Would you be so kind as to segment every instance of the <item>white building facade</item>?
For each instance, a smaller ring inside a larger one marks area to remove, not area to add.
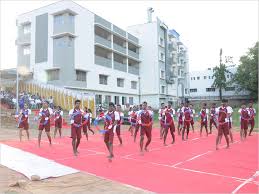
[[[213,68],[209,68],[203,71],[196,71],[190,72],[190,99],[193,100],[219,100],[219,89],[212,87],[213,83],[215,79],[213,75],[214,71]],[[231,84],[226,87],[227,88],[222,90],[222,98],[233,99],[248,99],[249,97],[249,92],[244,90],[239,91],[237,85],[235,84]],[[226,81],[229,82],[238,69],[235,65],[229,65],[231,66],[227,66],[227,70],[230,72],[225,74],[226,77]]]
[[[145,99],[152,107],[157,108],[161,102],[174,101],[178,101],[177,89],[174,89],[173,83],[168,83],[171,66],[168,63],[168,38],[167,27],[159,21],[138,27],[141,32],[148,33],[145,35],[136,33],[131,27],[126,31],[72,1],[61,1],[18,16],[16,24],[18,32],[16,41],[18,56],[18,66],[26,69],[33,74],[33,79],[41,83],[51,84],[63,87],[67,89],[79,91],[87,94],[94,94],[96,104],[106,104],[111,101],[117,104],[138,104]],[[152,39],[149,43],[145,42]]]

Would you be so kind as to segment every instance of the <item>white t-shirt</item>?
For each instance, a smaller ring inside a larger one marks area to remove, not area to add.
[[[48,109],[50,115],[54,114],[53,113],[53,110],[52,109],[48,107],[47,109]],[[42,108],[41,107],[39,114],[41,117],[41,113],[40,112],[44,111],[42,110],[47,110]]]
[[[218,118],[219,113],[219,109],[223,107],[217,107],[219,108],[215,108],[215,111]],[[225,122],[229,122],[229,118],[225,118]],[[227,109],[227,114],[230,114],[228,107]]]
[[[74,122],[74,118],[73,120],[72,115],[74,114],[74,110],[76,109],[72,109],[69,111],[70,123],[73,124]],[[84,111],[81,109],[77,109],[77,113],[78,112],[80,111],[82,115]]]
[[[228,106],[227,107],[228,113],[230,114],[229,121],[230,122],[232,122],[232,115],[233,111],[232,107]]]
[[[29,114],[24,116],[27,117],[28,117],[28,124],[29,122],[29,115],[31,115],[31,109],[27,109],[28,113]],[[21,115],[23,111],[21,109],[20,114]]]

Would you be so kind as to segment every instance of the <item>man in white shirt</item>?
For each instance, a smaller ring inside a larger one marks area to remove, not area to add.
[[[230,137],[231,143],[233,143],[233,139],[232,128],[232,117],[233,111],[232,106],[231,108],[228,104],[228,99],[226,104],[229,115],[228,120],[229,133]]]

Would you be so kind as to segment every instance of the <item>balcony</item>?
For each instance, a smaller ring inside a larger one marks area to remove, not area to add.
[[[134,74],[135,75],[139,75],[139,68],[137,67],[132,66],[128,66],[128,73]]]
[[[111,23],[109,22],[97,15],[95,15],[94,20],[95,23],[105,27],[106,28],[110,30],[111,30]]]
[[[134,52],[130,50],[128,50],[128,55],[134,58],[139,59],[139,54]]]
[[[16,45],[27,45],[31,44],[31,34],[29,33],[25,34],[20,34],[16,41],[15,40]]]
[[[138,38],[137,38],[134,36],[128,33],[128,40],[131,40],[129,41],[136,43],[134,44],[139,44],[139,42]]]
[[[123,47],[117,44],[113,43],[113,49],[124,54],[126,54],[126,48]]]
[[[114,61],[114,69],[125,72],[127,72],[127,64],[123,64],[116,61]]]
[[[126,32],[118,27],[114,25],[113,26],[113,31],[117,34],[118,34],[123,37],[126,38]]]
[[[95,43],[99,44],[106,47],[111,48],[111,41],[108,40],[100,36],[96,35],[95,36]]]
[[[99,56],[95,55],[95,64],[110,68],[112,67],[112,63],[111,59],[106,58]]]

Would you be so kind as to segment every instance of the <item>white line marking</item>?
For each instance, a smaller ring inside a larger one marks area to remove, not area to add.
[[[259,177],[259,171],[256,171],[254,175],[248,179],[247,179],[235,189],[232,193],[233,194],[234,194],[241,188],[248,183],[253,181],[258,175]]]
[[[208,154],[209,153],[213,151],[209,151],[207,152],[206,152],[202,154],[197,155],[185,161],[190,161],[201,156]]]
[[[100,155],[98,153],[94,153],[92,154],[80,155],[79,153],[78,157],[81,158],[82,158],[93,155]],[[55,160],[54,161],[66,160],[71,159],[76,159],[77,157],[78,156],[74,156],[72,157],[68,157]],[[101,155],[102,155],[102,154],[101,153]]]

